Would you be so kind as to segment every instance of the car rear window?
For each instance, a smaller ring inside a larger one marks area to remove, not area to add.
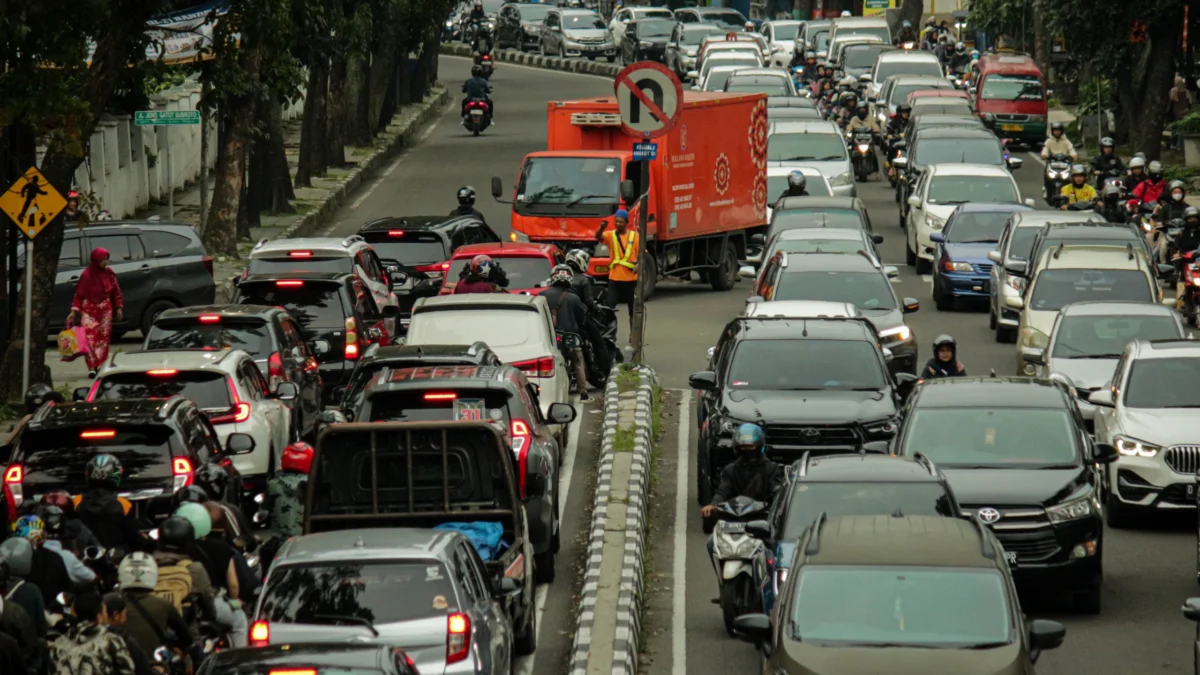
[[[305,329],[316,328],[336,328],[344,326],[348,311],[344,305],[339,285],[334,283],[290,282],[295,285],[279,285],[289,283],[285,280],[281,282],[271,282],[244,284],[238,288],[238,303],[284,307]]]
[[[97,454],[110,454],[117,458],[125,470],[124,481],[169,479],[172,475],[172,455],[169,442],[173,430],[167,426],[148,425],[116,426],[100,422],[93,426],[60,428],[39,430],[27,430],[22,436],[20,447],[22,451],[16,459],[24,468],[24,480],[26,484],[60,485],[72,492],[81,491],[85,484],[85,466]]]
[[[348,256],[302,256],[280,255],[279,257],[259,258],[251,258],[249,269],[249,274],[271,274],[307,272],[316,273],[351,273],[355,271],[352,258]]]
[[[436,234],[425,232],[415,232],[400,230],[389,230],[362,233],[365,240],[371,244],[379,258],[386,263],[398,263],[404,265],[416,265],[429,264],[444,261],[449,257],[444,240]]]
[[[958,517],[945,488],[937,482],[901,482],[893,483],[875,482],[853,483],[831,482],[799,482],[792,487],[780,541],[796,541],[822,512],[828,517],[859,515],[889,515],[898,511],[907,516],[931,516]]]
[[[392,562],[362,563],[347,559],[326,565],[278,565],[272,570],[263,594],[259,618],[272,623],[354,626],[369,622],[375,626],[444,615],[457,608],[457,601],[447,569],[441,563],[430,561],[403,563]]]
[[[896,60],[877,61],[877,70],[874,78],[874,82],[884,82],[890,77],[898,75],[927,75],[937,77],[943,77],[941,67],[936,60],[914,60],[896,59]]]
[[[408,332],[407,344],[469,344],[484,339],[493,350],[503,348],[543,342],[547,339],[548,326],[540,313],[522,307],[511,309],[485,309],[479,308],[456,310],[415,311]]]
[[[419,391],[389,391],[375,393],[368,398],[365,412],[367,417],[361,421],[419,422],[436,421],[483,421],[496,423],[502,431],[507,431],[508,415],[508,396],[502,391],[448,387]]]
[[[528,257],[500,257],[492,256],[497,265],[503,270],[509,281],[508,288],[513,289],[527,289],[536,287],[546,281],[549,277],[553,266],[550,260],[544,256]],[[460,280],[471,258],[464,257],[452,260],[447,279]]]
[[[153,325],[144,343],[144,350],[208,349],[217,350],[242,349],[257,358],[265,358],[275,351],[274,342],[266,322],[260,319],[245,319],[203,315],[185,320],[158,321]]]
[[[184,396],[195,402],[197,406],[206,411],[223,411],[232,408],[229,386],[226,377],[220,373],[204,371],[190,371],[165,368],[144,372],[118,373],[102,376],[91,401],[114,401],[126,399],[165,398],[178,395]]]

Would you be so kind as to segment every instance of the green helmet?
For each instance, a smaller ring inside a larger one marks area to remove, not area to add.
[[[192,525],[196,538],[198,539],[208,536],[212,530],[212,523],[211,518],[206,507],[200,504],[192,502],[188,502],[179,506],[174,515],[188,520]]]

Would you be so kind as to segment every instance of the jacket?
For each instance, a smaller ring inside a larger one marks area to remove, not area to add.
[[[1133,197],[1126,203],[1132,207],[1136,207],[1140,203],[1153,202],[1157,202],[1162,199],[1166,184],[1164,179],[1154,180],[1146,177],[1134,187],[1131,193]]]
[[[1127,194],[1132,194],[1139,185],[1148,179],[1148,177],[1144,172],[1138,175],[1130,174],[1122,178],[1122,183]]]
[[[956,360],[952,362],[945,362],[933,358],[928,360],[921,374],[921,379],[937,379],[951,377],[967,377],[966,370],[962,363]]]
[[[722,469],[719,484],[709,504],[717,505],[739,496],[743,496],[770,504],[782,484],[784,475],[783,467],[761,455],[747,456],[743,454],[734,461],[728,464]]]
[[[162,598],[155,596],[150,590],[134,589],[126,589],[122,593],[127,605],[125,630],[131,640],[137,643],[141,650],[148,654],[153,654],[154,650],[162,646],[164,638],[179,646],[187,646],[193,643],[192,633],[173,604]],[[138,605],[144,612],[139,611]],[[163,638],[158,637],[161,632]]]
[[[1157,219],[1162,222],[1166,223],[1176,219],[1182,219],[1184,216],[1184,211],[1190,206],[1185,198],[1178,202],[1168,200],[1160,203],[1160,210]]]
[[[956,51],[951,53],[947,62],[947,66],[952,72],[964,74],[970,66],[972,61],[969,53],[965,52],[960,53]]]
[[[17,644],[24,662],[29,663],[40,662],[45,644],[44,640],[39,638],[37,627],[30,616],[21,605],[10,601],[0,602],[0,631],[15,640]]]
[[[480,76],[472,76],[466,80],[462,87],[462,91],[470,99],[487,99],[490,91],[489,81]]]
[[[911,28],[905,29],[902,28],[893,40],[893,45],[898,46],[907,42],[918,42],[918,36],[915,30]]]
[[[1122,223],[1127,222],[1125,209],[1119,201],[1111,206],[1101,201],[1096,203],[1096,212],[1105,218],[1106,222],[1113,223]]]
[[[1076,186],[1073,182],[1062,187],[1060,191],[1060,196],[1067,197],[1067,203],[1072,204],[1084,201],[1089,201],[1098,199],[1098,194],[1093,186],[1086,183],[1081,186]]]
[[[58,595],[71,590],[72,581],[64,560],[60,553],[44,547],[35,548],[33,558],[33,568],[28,578],[29,583],[36,584],[42,595],[44,604],[49,608],[58,609],[60,604],[57,599]]]
[[[44,639],[48,632],[48,623],[46,617],[46,607],[41,593],[37,586],[22,580],[15,580],[9,582],[8,591],[4,594],[6,611],[9,605],[22,608],[34,626],[37,637]]]
[[[1195,251],[1200,248],[1200,227],[1192,227],[1184,226],[1175,240],[1176,247],[1181,253],[1185,253]]]
[[[572,277],[570,290],[578,296],[584,304],[586,311],[590,314],[594,313],[596,309],[594,294],[594,284],[592,278],[584,272],[579,272]]]
[[[75,510],[79,519],[96,537],[104,548],[109,549],[123,547],[130,551],[138,550],[143,540],[135,519],[126,514],[115,490],[105,487],[94,486],[87,489]]]
[[[786,198],[791,197],[798,197],[809,196],[807,189],[802,193],[798,195],[791,193],[790,189],[785,189],[773,203],[773,204],[777,205],[781,201]],[[777,208],[773,206],[772,208]]]
[[[1103,173],[1109,172],[1110,170],[1115,171],[1117,176],[1123,176],[1125,173],[1125,167],[1122,160],[1116,154],[1105,155],[1101,154],[1093,157],[1090,163],[1093,171]]]
[[[473,215],[483,221],[485,220],[483,214],[472,206],[460,205],[450,212],[450,215],[465,216]]]
[[[862,129],[869,130],[877,136],[880,132],[877,121],[869,116],[864,119],[860,119],[857,115],[852,115],[847,125],[846,130],[848,134],[852,134],[854,131]]]
[[[903,132],[911,118],[906,119],[899,114],[895,114],[887,121],[887,133],[892,136],[902,136]]]
[[[545,298],[553,316],[555,316],[555,329],[558,331],[582,335],[587,318],[585,307],[582,300],[568,288],[559,286],[553,286],[542,291],[539,295]]]
[[[1067,155],[1069,157],[1076,157],[1077,153],[1072,143],[1064,135],[1060,138],[1056,138],[1052,135],[1046,139],[1041,152],[1041,158],[1046,159],[1057,154]]]
[[[84,622],[72,628],[52,644],[50,652],[50,674],[55,675],[134,675],[134,664],[123,639],[119,636],[92,622]]]
[[[27,671],[24,658],[19,643],[12,637],[4,633],[0,632],[0,673],[11,673],[15,675],[19,675]]]
[[[109,630],[108,631],[121,638],[127,649],[133,662],[135,675],[156,675],[154,670],[151,668],[149,659],[146,652],[142,649],[138,643],[131,638],[124,626],[109,625],[105,627]]]
[[[454,289],[453,294],[484,293],[494,293],[503,292],[499,285],[492,282],[468,277],[457,284]]]
[[[288,538],[301,535],[303,522],[304,490],[307,483],[308,474],[279,471],[267,482],[267,497],[271,515],[272,526],[281,536]]]

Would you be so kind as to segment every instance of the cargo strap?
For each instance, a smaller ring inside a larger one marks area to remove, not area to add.
[[[637,233],[631,230],[623,250],[619,235],[615,230],[612,232],[613,246],[613,251],[616,255],[612,259],[612,264],[623,266],[631,270],[636,270],[636,263],[629,261],[631,251],[636,250],[637,240]]]

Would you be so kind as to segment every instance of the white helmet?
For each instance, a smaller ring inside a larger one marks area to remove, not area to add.
[[[118,569],[118,581],[121,589],[131,589],[154,590],[157,584],[159,571],[156,562],[149,554],[141,551],[128,554],[121,562]]]
[[[844,76],[838,83],[839,86],[851,88],[855,88],[858,82],[853,76]]]
[[[852,13],[848,10],[843,10],[842,14],[841,12],[841,17],[851,17]]]

